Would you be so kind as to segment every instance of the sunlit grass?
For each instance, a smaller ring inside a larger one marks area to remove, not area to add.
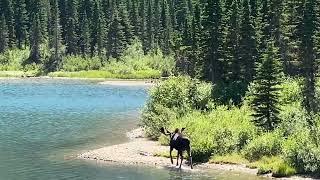
[[[108,71],[96,70],[92,70],[90,71],[68,72],[64,72],[62,71],[49,73],[48,76],[53,77],[59,77],[78,78],[105,78],[124,79],[145,79],[160,78],[161,76],[161,72],[157,70],[146,70],[134,71],[130,73],[126,74],[115,74]]]

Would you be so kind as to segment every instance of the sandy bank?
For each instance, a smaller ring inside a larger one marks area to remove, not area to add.
[[[107,80],[99,83],[100,84],[107,85],[124,86],[151,86],[155,85],[155,82],[151,80]]]
[[[7,79],[34,79],[32,80],[41,79],[47,79],[74,80],[87,80],[98,81],[98,84],[104,85],[123,86],[146,86],[150,87],[155,85],[157,80],[139,79],[129,79],[131,80],[125,79],[114,79],[96,78],[83,78],[71,77],[73,78],[67,77],[51,77],[47,76],[31,77],[1,77],[0,75],[0,79],[4,80]]]
[[[132,165],[132,164],[152,166],[168,168],[177,168],[171,164],[169,158],[153,156],[158,153],[169,151],[169,146],[162,146],[157,142],[149,140],[143,137],[143,132],[141,129],[137,129],[127,134],[127,136],[131,139],[129,142],[117,145],[110,146],[90,151],[79,155],[78,158],[90,160],[94,160],[101,163],[108,162],[126,164]],[[204,163],[202,164],[198,164],[194,166],[194,171],[201,171],[213,169],[217,170],[230,171],[253,174],[257,174],[257,170],[247,168],[241,165],[225,165]],[[183,170],[189,170],[190,168],[184,160],[183,165]],[[174,163],[177,161],[174,159]],[[173,153],[176,154],[176,152]]]

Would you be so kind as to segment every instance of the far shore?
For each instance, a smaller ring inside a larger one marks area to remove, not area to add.
[[[98,84],[105,85],[124,86],[153,86],[160,80],[158,79],[119,79],[101,78],[90,78],[72,77],[53,77],[47,76],[29,77],[1,77],[0,75],[0,79],[50,79],[73,80],[86,80],[99,81]]]

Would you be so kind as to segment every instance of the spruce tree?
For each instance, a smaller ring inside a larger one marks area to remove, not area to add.
[[[40,16],[39,12],[35,12],[33,16],[32,17],[32,25],[30,31],[30,55],[28,59],[25,63],[24,65],[33,63],[40,64],[42,60],[41,57],[40,46],[42,42],[41,25]]]
[[[14,16],[13,5],[11,0],[2,0],[3,11],[6,21],[6,23],[8,31],[8,47],[10,48],[14,48],[15,46],[16,37],[15,36],[15,31],[14,24],[15,24],[14,20]]]
[[[143,43],[144,51],[147,53],[154,49],[154,35],[153,18],[153,14],[151,1],[148,1],[147,11],[146,24],[146,31],[144,35],[144,45]]]
[[[0,46],[0,53],[1,53],[5,52],[8,47],[8,33],[7,26],[5,20],[4,15],[1,15],[0,18],[0,43],[1,41]]]
[[[175,29],[182,33],[184,30],[185,23],[188,17],[188,5],[186,0],[176,0],[175,3],[175,11],[176,25]]]
[[[127,47],[132,41],[134,37],[133,26],[131,24],[129,17],[129,15],[124,3],[120,3],[118,6],[119,10],[119,16],[121,20],[120,22],[121,24],[124,28],[123,30],[125,34],[125,42],[124,46]]]
[[[154,37],[155,45],[158,46],[159,44],[159,35],[160,31],[159,33],[160,27],[160,0],[154,0],[154,18],[153,23],[154,33]]]
[[[302,68],[304,80],[303,97],[303,104],[308,113],[314,113],[318,112],[318,104],[315,97],[316,82],[316,78],[315,76],[318,69],[318,66],[316,62],[316,44],[315,37],[317,30],[318,26],[317,22],[316,5],[317,5],[316,0],[306,0],[303,18],[301,26],[301,36],[300,53],[300,58],[302,62]]]
[[[230,10],[227,9],[226,16],[228,16],[226,26],[226,36],[224,46],[224,58],[223,62],[224,72],[222,72],[223,77],[226,88],[226,91],[223,96],[225,96],[223,102],[227,102],[231,100],[236,104],[240,104],[242,96],[244,96],[245,90],[242,82],[243,78],[241,72],[241,68],[240,70],[241,64],[239,54],[240,48],[239,50],[240,32],[239,14],[240,9],[238,6],[238,1],[233,1],[231,5]]]
[[[27,23],[28,19],[27,15],[26,6],[25,0],[15,0],[14,8],[15,20],[15,35],[17,40],[17,44],[18,48],[22,49],[22,45],[26,45],[27,43]]]
[[[89,54],[90,50],[90,34],[89,21],[87,16],[86,11],[83,11],[83,14],[80,15],[81,18],[79,22],[80,22],[79,27],[79,44],[78,44],[82,55],[85,56]]]
[[[193,65],[193,71],[192,76],[193,76],[197,78],[202,78],[203,72],[202,73],[203,63],[203,57],[201,57],[202,51],[201,45],[202,40],[201,37],[202,33],[201,16],[201,11],[199,3],[197,3],[194,9],[194,14],[192,22],[192,57],[191,57]]]
[[[49,31],[49,46],[51,53],[49,60],[45,65],[45,69],[50,72],[58,70],[62,59],[62,52],[61,33],[60,16],[58,4],[58,0],[50,0],[51,10],[50,23],[51,31]]]
[[[122,26],[121,21],[117,7],[116,6],[113,10],[113,16],[112,20],[108,34],[108,41],[107,52],[108,57],[119,58],[122,54],[125,49],[126,39],[124,31],[124,27]]]
[[[91,56],[94,56],[96,51],[97,53],[98,51],[98,55],[101,55],[103,48],[103,44],[102,42],[104,38],[104,34],[102,33],[104,30],[104,22],[101,17],[102,15],[98,1],[95,1],[94,4],[92,16],[91,25],[91,37],[90,50]]]
[[[160,47],[162,51],[165,55],[169,55],[171,50],[171,37],[172,29],[170,21],[168,2],[167,0],[162,0],[161,14],[160,17],[159,38],[158,42]]]
[[[133,27],[133,33],[135,37],[139,37],[140,35],[140,29],[139,25],[141,24],[141,19],[139,15],[138,6],[139,5],[138,0],[132,0],[132,8],[129,12],[130,16],[130,20],[131,24]]]
[[[203,37],[204,43],[202,47],[204,48],[203,55],[205,59],[204,67],[204,78],[210,81],[215,84],[221,82],[221,72],[223,71],[221,63],[222,57],[223,34],[222,31],[222,13],[221,4],[220,0],[215,1],[208,1],[205,7],[203,23],[204,29]]]
[[[255,61],[256,63],[258,58],[257,39],[257,33],[254,25],[253,16],[250,15],[250,8],[248,0],[243,0],[242,7],[243,5],[243,12],[241,18],[240,36],[239,49],[239,57],[241,64],[241,68],[242,72],[241,73],[244,79],[243,79],[246,86],[252,81],[254,76],[255,76]]]
[[[271,131],[275,129],[280,122],[279,114],[278,101],[278,93],[279,89],[277,86],[281,83],[279,78],[281,66],[279,60],[278,53],[278,49],[274,47],[274,42],[267,42],[267,48],[266,52],[262,56],[260,62],[257,69],[257,74],[255,78],[255,91],[252,104],[254,112],[253,116],[254,118],[253,122],[259,127],[267,131]]]
[[[65,28],[66,28],[66,38],[65,36],[66,52],[67,54],[71,54],[75,55],[77,52],[77,44],[78,38],[76,33],[77,25],[77,4],[76,0],[68,0],[66,5],[67,7],[66,22],[67,24]]]

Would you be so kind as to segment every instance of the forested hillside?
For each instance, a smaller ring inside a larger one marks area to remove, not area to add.
[[[303,76],[306,80],[306,88],[307,94],[314,94],[314,85],[320,49],[320,33],[319,29],[320,11],[320,0],[214,0],[90,0],[1,0],[0,9],[0,54],[12,49],[20,49],[28,52],[21,65],[36,64],[42,64],[44,69],[48,72],[57,71],[61,69],[62,60],[67,56],[92,57],[79,61],[90,61],[94,58],[96,64],[87,66],[86,70],[98,69],[111,58],[119,59],[128,47],[140,40],[144,54],[160,54],[166,56],[172,55],[175,60],[176,73],[184,74],[210,81],[221,86],[226,95],[220,100],[225,101],[232,100],[239,104],[249,84],[257,74],[257,63],[261,63],[263,58],[267,53],[279,62],[279,72],[291,76],[296,75]],[[312,108],[312,97],[305,102]],[[8,63],[9,59],[2,58],[1,64]],[[75,59],[73,64],[78,63]]]
[[[97,57],[96,63],[101,65],[90,66],[86,69],[98,69],[111,58],[119,59],[127,48],[138,40],[142,43],[143,54],[156,54],[160,53],[166,56],[173,55],[175,60],[176,72],[210,81],[221,86],[227,95],[221,100],[226,101],[231,99],[238,104],[257,72],[257,63],[261,63],[265,54],[269,53],[279,62],[280,68],[279,72],[291,76],[296,75],[303,76],[306,80],[306,88],[307,94],[314,94],[314,85],[320,49],[320,33],[319,29],[320,9],[319,0],[305,0],[301,1],[287,0],[188,0],[75,0],[1,0],[0,9],[0,54],[12,49],[20,49],[28,52],[22,63],[23,67],[29,64],[43,64],[43,68],[48,72],[60,70],[62,61],[65,56]],[[312,108],[312,97],[305,102]],[[9,63],[9,59],[2,58],[1,64]],[[77,63],[76,59],[73,63]]]

